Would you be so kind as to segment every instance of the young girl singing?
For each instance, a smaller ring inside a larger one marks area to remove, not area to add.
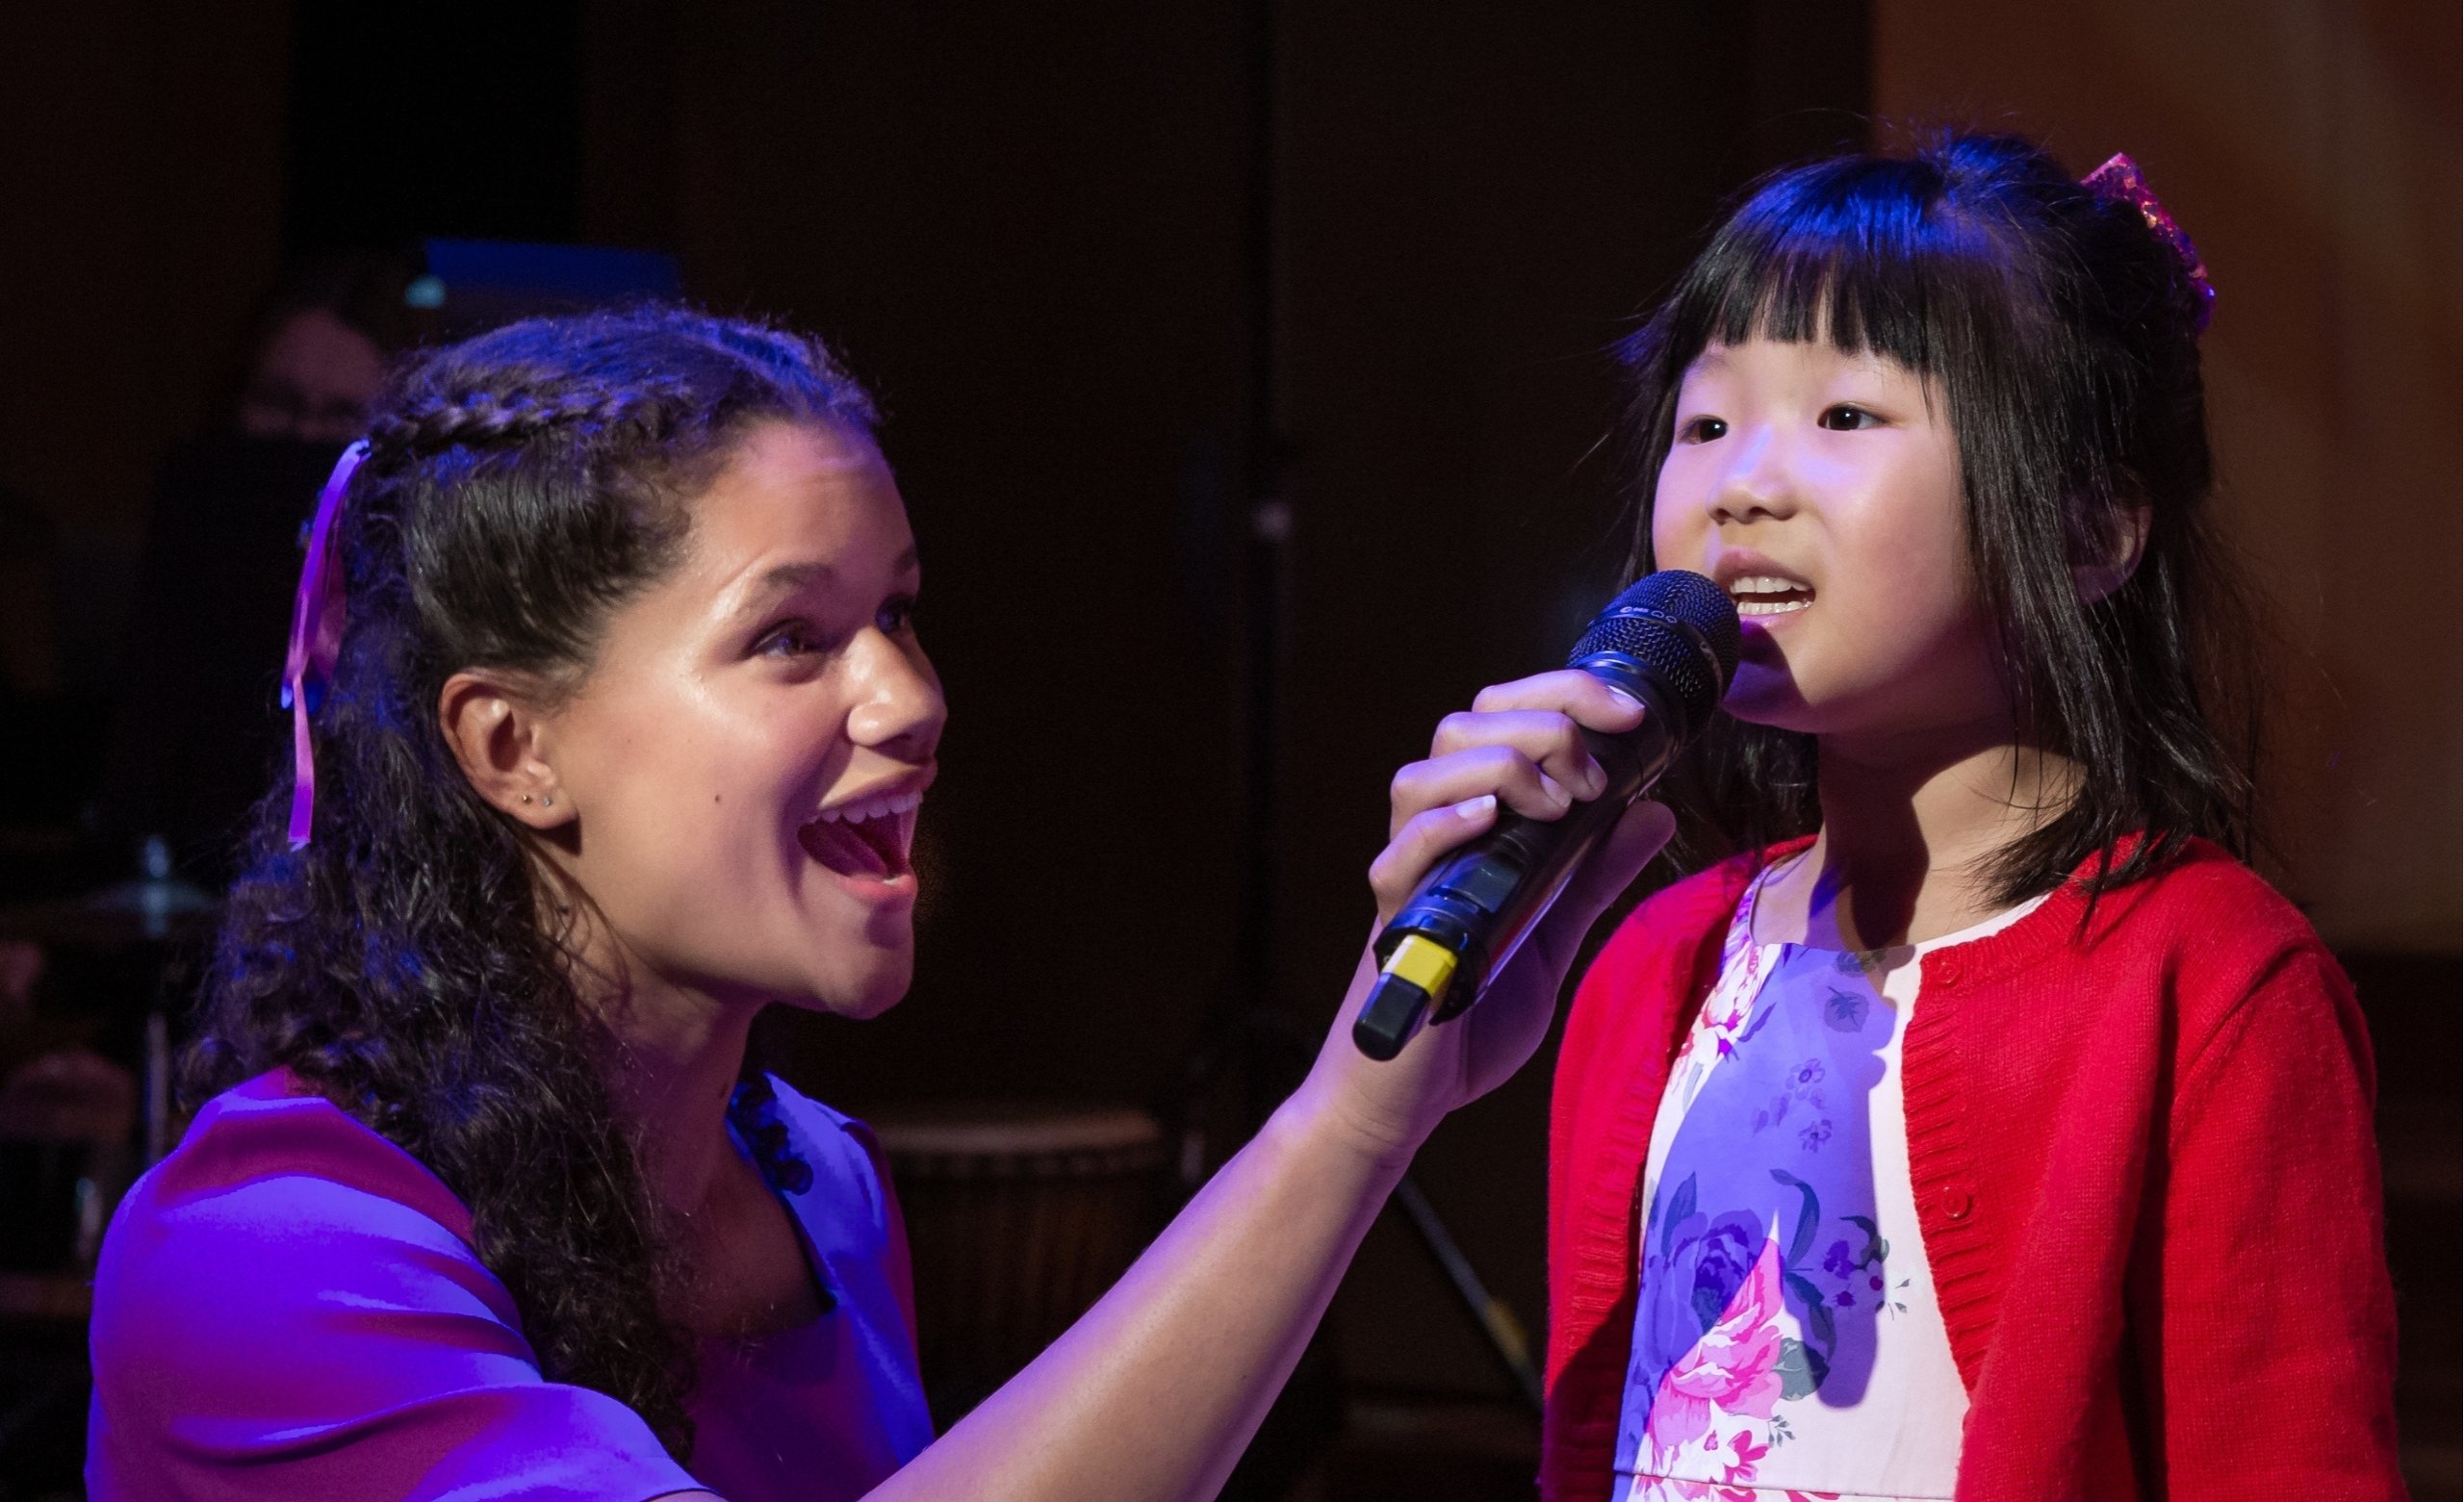
[[[94,1498],[226,1498],[934,1499],[1097,1502],[1213,1496],[1254,1430],[1403,1163],[1444,1112],[1492,1087],[1533,1053],[1581,931],[1670,831],[1665,809],[1640,804],[1472,1024],[1440,1030],[1382,1066],[1348,1042],[1367,965],[1308,1080],[1081,1324],[937,1441],[916,1373],[902,1232],[878,1154],[863,1129],[769,1078],[739,1085],[750,1020],[772,1002],[867,1017],[900,999],[912,964],[911,834],[935,775],[945,704],[914,630],[919,558],[863,395],[816,343],[743,322],[654,310],[514,326],[424,357],[400,373],[327,489],[310,534],[288,666],[296,767],[265,806],[252,870],[231,896],[191,1078],[202,1107],[180,1145],[129,1193],[109,1232],[95,1282],[88,1486]],[[1390,914],[1439,853],[1489,827],[1503,805],[1545,816],[1600,788],[1571,726],[1630,730],[1642,711],[1580,675],[1507,696],[1528,713],[1478,722],[1403,791],[1371,887]]]
[[[1646,561],[1715,578],[1744,615],[1745,652],[1695,793],[1743,853],[1656,895],[1621,928],[1581,982],[1562,1050],[1552,1139],[1550,1387],[1542,1491],[1550,1498],[2374,1498],[2400,1494],[2392,1418],[2393,1311],[2382,1253],[2369,1046],[2347,981],[2302,916],[2246,867],[2247,778],[2219,730],[2233,708],[2215,671],[2214,529],[2198,343],[2213,292],[2194,251],[2125,158],[2078,183],[2024,141],[1967,137],[1906,158],[1849,156],[1777,176],[1730,217],[1630,348]]]

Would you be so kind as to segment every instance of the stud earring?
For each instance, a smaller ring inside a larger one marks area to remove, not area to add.
[[[553,807],[553,802],[552,796],[548,796],[543,798],[542,802],[544,807]]]
[[[520,796],[520,802],[525,804],[530,804],[533,801],[531,795],[525,795]]]

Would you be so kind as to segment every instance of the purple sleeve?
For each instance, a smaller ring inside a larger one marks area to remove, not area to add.
[[[699,1487],[632,1411],[605,1393],[543,1379],[506,1292],[470,1249],[464,1209],[415,1160],[321,1100],[249,1096],[245,1087],[209,1106],[177,1152],[135,1187],[115,1219],[97,1272],[91,1339],[94,1389],[87,1481],[96,1502],[121,1497],[646,1499]]]

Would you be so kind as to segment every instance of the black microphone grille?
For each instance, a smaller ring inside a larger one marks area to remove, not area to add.
[[[1673,728],[1681,740],[1700,732],[1727,692],[1740,654],[1741,633],[1734,606],[1725,591],[1703,574],[1669,569],[1649,574],[1624,591],[1592,623],[1569,658],[1570,666],[1581,666],[1593,658],[1611,654],[1633,659],[1649,675],[1666,685],[1673,698],[1668,710],[1682,723]]]

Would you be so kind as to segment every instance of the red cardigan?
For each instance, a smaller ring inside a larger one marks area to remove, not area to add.
[[[2394,1313],[2382,1245],[2370,1046],[2348,981],[2304,919],[2261,879],[2215,847],[2197,843],[2161,874],[2104,896],[2083,935],[2084,895],[2068,885],[2003,931],[1929,955],[1902,1054],[1908,1142],[1920,1228],[1954,1356],[1970,1398],[1956,1494],[1962,1499],[2400,1498],[2393,1412]],[[1579,985],[1556,1072],[1551,1155],[1548,1395],[1541,1489],[1550,1501],[1606,1497],[1635,1308],[1637,1205],[1643,1158],[1674,1053],[1715,977],[1725,929],[1758,860],[1747,856],[1658,893],[1622,925]]]

